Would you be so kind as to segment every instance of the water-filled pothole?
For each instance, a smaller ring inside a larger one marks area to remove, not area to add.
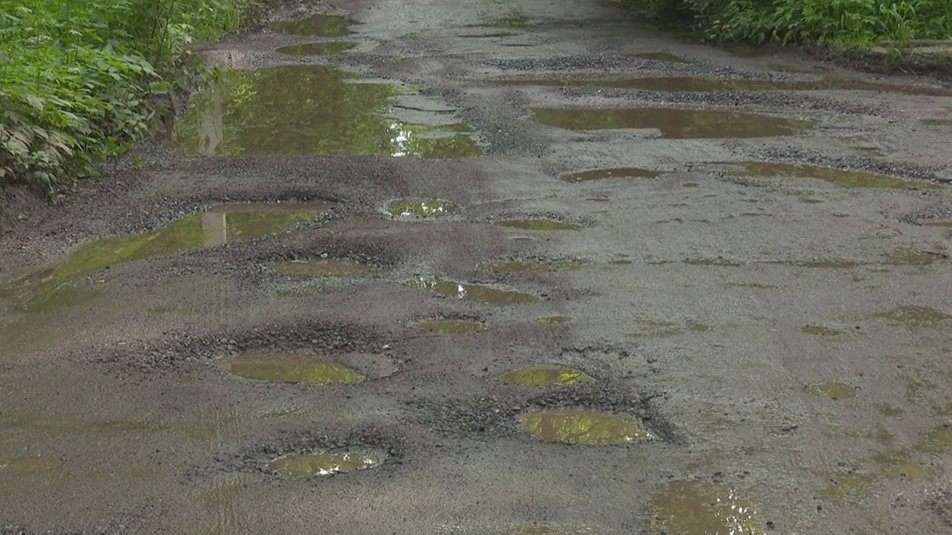
[[[762,162],[746,161],[744,162],[718,162],[719,165],[736,166],[743,170],[739,173],[743,176],[796,178],[811,178],[823,180],[842,187],[881,188],[915,189],[920,188],[935,188],[937,185],[921,181],[897,178],[860,171],[849,171],[831,168],[797,164]]]
[[[539,367],[516,370],[502,375],[499,379],[505,384],[528,386],[573,386],[583,383],[592,383],[596,382],[595,378],[577,369],[557,367]]]
[[[330,37],[337,37],[349,34],[347,20],[341,16],[322,14],[315,14],[305,18],[293,20],[284,20],[276,21],[271,24],[271,30],[275,32],[300,35]]]
[[[391,100],[401,93],[396,85],[359,82],[357,74],[341,71],[326,65],[290,65],[256,70],[231,70],[224,72],[218,84],[195,95],[190,101],[187,112],[176,119],[170,142],[182,154],[206,155],[280,154],[293,155],[375,155],[401,157],[440,158],[476,156],[482,152],[469,135],[440,129],[447,125],[429,124],[436,121],[431,115],[416,117],[428,124],[414,124],[386,116],[393,109]]]
[[[660,175],[658,172],[640,168],[627,167],[625,168],[614,168],[598,169],[562,175],[560,179],[567,182],[574,183],[607,179],[612,178],[654,178]]]
[[[452,203],[440,200],[422,199],[403,199],[390,202],[387,207],[387,211],[392,217],[406,218],[431,219],[454,213],[459,211],[459,207]]]
[[[653,435],[631,419],[607,413],[575,409],[555,409],[523,413],[518,420],[524,429],[545,441],[577,445],[619,445],[645,441],[653,439]]]
[[[421,321],[416,325],[420,328],[433,333],[442,334],[474,334],[483,332],[487,330],[486,325],[480,322],[467,320],[431,320],[427,321]]]
[[[805,391],[810,394],[816,396],[829,398],[834,400],[847,399],[853,398],[856,394],[856,389],[848,384],[837,382],[823,382],[819,383],[814,383],[806,386]]]
[[[507,261],[487,262],[481,263],[479,268],[499,273],[521,273],[573,271],[581,269],[585,267],[586,263],[576,260],[541,260],[537,261]]]
[[[757,514],[750,502],[738,496],[734,490],[724,485],[697,481],[672,481],[653,497],[647,522],[649,530],[655,533],[674,533],[686,535],[723,534],[757,534],[765,531]]]
[[[219,359],[216,365],[240,377],[262,381],[288,383],[313,384],[345,384],[363,382],[366,376],[332,358],[272,352],[254,352],[242,353],[236,356]]]
[[[581,228],[581,225],[554,220],[534,218],[535,219],[517,219],[498,221],[496,225],[509,228],[514,228],[523,230],[546,231],[577,230]]]
[[[540,298],[530,293],[499,289],[483,285],[458,283],[453,281],[439,280],[415,279],[407,282],[408,285],[426,289],[445,296],[479,303],[500,305],[513,304],[525,304],[537,302]]]
[[[292,476],[305,477],[324,476],[350,472],[376,467],[379,463],[371,458],[358,453],[313,453],[311,454],[298,454],[281,457],[271,462],[268,467]]]
[[[289,55],[308,56],[313,56],[336,55],[355,48],[358,44],[351,42],[320,42],[316,43],[306,43],[290,45],[278,48],[276,52]]]
[[[904,305],[890,310],[878,313],[875,316],[900,324],[913,327],[933,327],[944,321],[952,319],[952,315],[946,313],[931,307]]]
[[[659,129],[663,138],[744,138],[792,135],[797,134],[814,126],[812,121],[774,117],[750,113],[712,110],[693,110],[674,108],[554,108],[540,107],[532,109],[534,120],[546,125],[573,130],[628,129]]]
[[[60,467],[62,463],[57,459],[45,457],[23,457],[4,460],[0,460],[0,473],[5,473],[19,475],[37,474],[54,470]]]
[[[297,276],[319,277],[323,276],[330,277],[337,277],[354,276],[364,274],[370,271],[369,267],[361,264],[350,262],[335,260],[316,260],[308,261],[295,260],[274,263],[272,267],[277,272],[284,275]]]

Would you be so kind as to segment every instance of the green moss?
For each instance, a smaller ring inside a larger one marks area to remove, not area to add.
[[[810,178],[823,180],[841,187],[852,188],[883,188],[906,189],[935,188],[939,186],[923,181],[902,179],[859,171],[852,171],[830,168],[796,164],[761,162],[746,161],[748,162],[720,162],[725,165],[738,166],[743,169],[743,176],[777,177],[786,178]]]
[[[325,42],[323,43],[307,43],[284,46],[277,49],[276,52],[289,55],[304,56],[314,56],[337,55],[354,48],[358,45],[352,42]]]
[[[545,219],[519,219],[515,220],[508,220],[497,222],[496,224],[503,227],[521,229],[521,230],[544,231],[578,230],[582,227],[577,224]]]
[[[442,334],[474,334],[483,332],[487,330],[485,324],[476,321],[456,320],[434,320],[430,321],[424,321],[417,323],[418,327],[430,332]]]
[[[536,319],[536,322],[542,325],[557,325],[566,323],[570,322],[572,318],[568,316],[544,316]]]
[[[426,289],[445,296],[481,303],[498,305],[534,303],[538,301],[538,297],[528,293],[498,289],[486,286],[474,284],[465,284],[444,280],[428,280],[419,279],[408,281],[408,285]]]
[[[766,532],[756,511],[750,502],[738,496],[734,490],[723,485],[698,481],[672,481],[653,497],[649,509],[647,524],[650,531],[654,533],[667,533],[685,535],[726,534],[762,534]]]
[[[439,200],[417,199],[403,199],[389,203],[387,211],[394,217],[430,219],[445,215],[454,213],[459,211],[459,207],[455,204]]]
[[[855,389],[851,386],[843,383],[835,382],[824,382],[811,384],[805,387],[805,391],[810,394],[816,396],[825,397],[836,400],[843,399],[848,399],[854,397],[856,393]]]
[[[529,386],[573,386],[583,383],[594,383],[595,379],[579,370],[566,368],[526,368],[504,374],[500,379],[503,383],[507,384]]]
[[[321,260],[319,261],[293,261],[279,262],[272,265],[275,271],[282,274],[294,276],[353,276],[363,274],[369,271],[368,267],[360,264],[331,260]]]
[[[317,454],[292,455],[279,458],[268,464],[271,468],[293,476],[308,477],[330,475],[355,471],[375,467],[378,463],[367,457],[354,453],[315,453]]]
[[[519,420],[524,429],[546,441],[582,445],[619,445],[650,440],[654,437],[651,434],[629,419],[609,414],[583,410],[560,409],[531,412],[522,415]]]
[[[929,307],[904,305],[890,310],[875,314],[875,316],[881,318],[910,327],[933,327],[946,320],[952,319],[952,316],[936,309]]]
[[[309,17],[301,19],[276,21],[271,24],[271,28],[274,32],[300,35],[330,37],[337,37],[349,34],[345,17],[322,14],[316,14]]]
[[[364,382],[365,377],[351,368],[327,358],[269,352],[247,352],[234,357],[218,360],[218,366],[238,376],[261,381],[309,384],[340,384]]]
[[[575,183],[613,178],[654,178],[660,175],[658,172],[640,168],[627,167],[625,168],[614,168],[598,169],[574,173],[561,176],[560,179],[567,182]]]

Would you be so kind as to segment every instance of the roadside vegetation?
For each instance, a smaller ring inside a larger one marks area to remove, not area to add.
[[[773,42],[818,45],[840,50],[871,47],[885,41],[900,50],[915,40],[952,40],[952,1],[947,0],[766,0],[617,0],[646,19],[664,23],[691,22],[709,39],[716,41],[743,41],[755,43]]]
[[[71,185],[76,179],[95,174],[95,163],[121,154],[146,133],[157,114],[152,97],[170,92],[175,82],[192,67],[186,61],[186,47],[193,41],[211,39],[235,30],[257,15],[261,0],[0,0],[0,184],[21,183],[47,191]]]

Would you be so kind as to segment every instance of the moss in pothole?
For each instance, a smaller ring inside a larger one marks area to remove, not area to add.
[[[742,162],[718,162],[718,164],[742,169],[740,176],[757,177],[808,178],[823,180],[841,187],[852,188],[882,188],[905,189],[936,188],[937,185],[922,181],[909,179],[903,179],[860,171],[853,171],[807,165],[782,163],[744,161]]]
[[[368,457],[357,453],[315,453],[311,454],[289,455],[276,459],[269,464],[271,468],[292,476],[307,477],[332,475],[340,473],[346,473],[375,467],[379,463]]]
[[[583,262],[575,260],[568,260],[560,261],[550,260],[548,261],[511,261],[489,262],[480,264],[480,268],[486,270],[501,273],[521,273],[544,272],[554,272],[573,271],[581,269],[586,266]]]
[[[345,384],[363,382],[365,377],[353,369],[330,358],[272,352],[246,352],[233,357],[224,358],[217,361],[218,366],[237,376],[261,381],[287,383],[314,384]]]
[[[886,263],[893,265],[900,265],[923,266],[930,265],[940,260],[947,259],[948,255],[942,253],[926,251],[920,251],[913,249],[897,249],[887,254]]]
[[[514,228],[522,230],[541,231],[552,231],[577,230],[582,227],[578,224],[546,219],[515,219],[511,220],[497,221],[496,225],[508,228]]]
[[[452,203],[440,200],[416,199],[402,199],[393,201],[388,204],[387,211],[392,217],[407,218],[432,219],[458,212],[460,207]]]
[[[52,471],[60,467],[63,464],[57,459],[45,457],[24,457],[5,460],[0,460],[0,474],[4,473],[18,475],[25,475],[34,474]]]
[[[844,383],[836,382],[822,382],[811,384],[805,387],[805,391],[810,394],[815,396],[824,397],[835,400],[854,398],[856,392],[855,388]]]
[[[697,481],[680,480],[668,483],[652,499],[646,521],[649,530],[654,533],[675,533],[685,535],[724,534],[762,534],[766,531],[753,506],[749,501],[739,496],[734,489],[720,484]]]
[[[766,137],[798,134],[814,126],[814,122],[747,113],[710,110],[695,110],[672,108],[543,108],[532,108],[534,120],[543,124],[573,130],[630,129],[658,129],[664,138],[741,138]]]
[[[339,37],[349,34],[347,20],[341,16],[322,14],[316,14],[302,19],[274,21],[271,25],[271,30],[275,32],[299,35],[329,37]]]
[[[541,367],[537,368],[528,368],[512,371],[501,376],[500,380],[505,384],[528,386],[574,386],[583,383],[595,383],[595,379],[582,371],[575,369],[556,367]]]
[[[273,264],[273,269],[277,272],[281,274],[293,276],[306,276],[313,277],[330,276],[339,277],[360,275],[369,272],[370,268],[364,265],[350,262],[331,260],[324,260],[302,261],[294,260],[296,261],[286,261]]]
[[[839,330],[832,329],[818,325],[808,324],[801,327],[801,331],[806,334],[817,336],[822,336],[827,337],[836,336],[842,334]]]
[[[408,285],[429,290],[445,296],[473,302],[498,305],[519,304],[525,304],[537,302],[539,298],[532,294],[516,291],[499,289],[487,286],[475,284],[467,284],[444,280],[436,280],[417,279],[406,282]]]
[[[893,309],[875,314],[875,316],[896,323],[911,327],[933,327],[946,320],[952,319],[952,316],[934,308],[921,306],[904,305]]]
[[[418,327],[430,332],[440,334],[475,334],[483,332],[487,330],[486,325],[480,322],[467,320],[430,320],[417,323]]]
[[[276,52],[289,55],[306,56],[316,56],[337,55],[354,48],[358,45],[352,42],[322,42],[320,43],[306,43],[290,45],[278,48]]]
[[[660,175],[658,172],[640,168],[630,167],[624,168],[612,168],[598,169],[562,175],[560,179],[567,182],[574,183],[607,179],[614,178],[654,178]]]
[[[541,325],[549,326],[552,325],[559,325],[570,322],[572,318],[568,316],[556,315],[558,316],[545,316],[537,318],[535,321]]]
[[[619,445],[652,440],[654,436],[630,419],[607,413],[574,409],[552,409],[525,413],[518,418],[524,429],[545,441],[577,445]]]

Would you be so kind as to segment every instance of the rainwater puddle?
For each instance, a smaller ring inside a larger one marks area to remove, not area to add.
[[[460,208],[456,205],[443,200],[412,199],[404,199],[390,202],[386,210],[392,217],[406,219],[433,219],[442,216],[458,212]]]
[[[559,325],[564,324],[570,322],[572,318],[568,316],[544,316],[536,319],[536,322],[541,325],[549,326],[550,325]]]
[[[179,153],[194,155],[370,155],[429,158],[471,157],[482,153],[469,135],[440,129],[450,126],[438,122],[452,115],[445,113],[417,113],[413,118],[427,123],[417,124],[402,120],[394,112],[394,98],[402,93],[396,85],[361,82],[357,74],[338,70],[327,65],[291,65],[271,68],[225,71],[218,85],[196,94],[189,102],[188,110],[176,119],[170,142]]]
[[[739,174],[745,176],[794,178],[811,178],[823,180],[838,186],[850,188],[893,188],[904,189],[937,188],[937,185],[922,181],[907,179],[903,179],[859,171],[850,171],[806,165],[747,161],[749,162],[718,162],[718,165],[736,166],[743,170]]]
[[[434,320],[418,322],[417,326],[429,332],[440,334],[474,334],[483,332],[487,330],[486,325],[480,322],[463,320]]]
[[[542,231],[550,231],[577,230],[581,228],[581,225],[554,220],[542,219],[517,219],[496,222],[496,225],[509,228],[514,228],[523,230]]]
[[[307,276],[311,277],[332,276],[340,277],[361,275],[370,271],[369,267],[360,264],[348,262],[332,260],[318,260],[316,261],[290,261],[280,262],[273,264],[274,270],[281,274],[293,276]]]
[[[330,209],[332,205],[317,203],[276,203],[272,204],[239,204],[214,207],[203,213],[186,216],[168,225],[147,233],[109,238],[88,243],[77,248],[66,261],[49,270],[32,276],[19,283],[17,290],[28,290],[32,295],[24,299],[20,305],[23,310],[36,312],[84,303],[96,296],[65,285],[84,274],[126,262],[254,239],[285,230],[298,223],[310,220],[320,212]]]
[[[278,33],[283,33],[299,35],[329,37],[339,37],[349,34],[347,21],[344,17],[324,14],[316,14],[309,17],[301,19],[276,21],[271,24],[271,30]]]
[[[23,475],[34,474],[53,471],[63,464],[57,459],[42,457],[24,457],[5,460],[0,460],[0,474],[8,474]]]
[[[657,77],[655,78],[613,79],[519,79],[497,80],[497,85],[514,86],[585,87],[595,87],[670,92],[756,91],[791,90],[805,91],[824,90],[864,90],[934,96],[952,96],[952,90],[943,88],[905,85],[878,84],[844,80],[786,81],[751,79],[710,79],[686,77]]]
[[[560,179],[567,182],[574,183],[607,179],[614,178],[654,178],[660,175],[658,172],[639,168],[627,167],[629,168],[613,168],[592,170],[569,174],[560,176]]]
[[[409,285],[429,290],[448,297],[485,304],[501,305],[516,304],[525,304],[537,302],[539,298],[532,294],[516,291],[499,289],[487,286],[475,284],[464,284],[452,281],[416,279],[408,282]]]
[[[912,327],[932,327],[936,326],[941,322],[952,319],[952,316],[936,309],[928,307],[904,305],[890,310],[875,314],[876,317],[886,319],[892,322]]]
[[[808,385],[804,390],[809,394],[820,397],[824,397],[835,400],[846,399],[853,398],[856,394],[856,389],[853,387],[844,383],[834,382],[823,382]]]
[[[545,272],[554,272],[573,271],[581,269],[585,267],[584,262],[567,260],[565,261],[518,261],[488,262],[480,264],[479,268],[499,273],[522,273]]]
[[[519,421],[524,429],[546,441],[578,445],[620,445],[651,440],[655,437],[630,419],[606,413],[583,410],[564,409],[531,412],[521,415]]]
[[[655,533],[666,533],[684,535],[729,534],[756,534],[765,533],[757,514],[749,501],[738,496],[734,490],[724,485],[697,481],[672,481],[653,497],[647,522],[649,530]]]
[[[842,334],[840,331],[817,325],[804,325],[801,329],[802,333],[818,336],[830,337],[835,336]]]
[[[289,55],[304,56],[314,56],[337,55],[354,48],[358,45],[352,42],[325,42],[323,43],[307,43],[284,46],[277,49],[276,52]]]
[[[376,467],[379,463],[368,457],[355,453],[318,453],[314,454],[292,455],[279,458],[270,463],[268,467],[282,472],[288,475],[302,477],[324,476],[350,472]]]
[[[625,56],[655,61],[660,61],[672,63],[676,63],[689,64],[694,62],[692,61],[677,55],[666,52],[649,52],[625,54]]]
[[[594,378],[579,370],[566,368],[548,367],[527,368],[506,373],[499,380],[505,384],[528,386],[574,386],[583,383],[592,383],[597,382]]]
[[[658,129],[664,138],[746,138],[791,135],[797,134],[814,126],[814,122],[747,113],[710,110],[694,110],[671,108],[543,108],[532,108],[534,120],[546,125],[573,130],[628,129]]]
[[[945,119],[923,118],[925,119],[920,119],[920,123],[927,126],[952,127],[952,119]]]
[[[364,382],[365,377],[353,369],[330,358],[271,352],[247,352],[236,356],[221,359],[216,362],[217,366],[235,375],[249,379],[271,382],[307,384],[345,384]]]
[[[948,258],[947,254],[927,251],[919,251],[912,249],[898,249],[887,254],[887,263],[894,265],[927,266],[944,259]]]
[[[499,38],[515,36],[520,34],[513,32],[486,32],[488,33],[468,34],[460,35],[457,37],[464,38]]]

